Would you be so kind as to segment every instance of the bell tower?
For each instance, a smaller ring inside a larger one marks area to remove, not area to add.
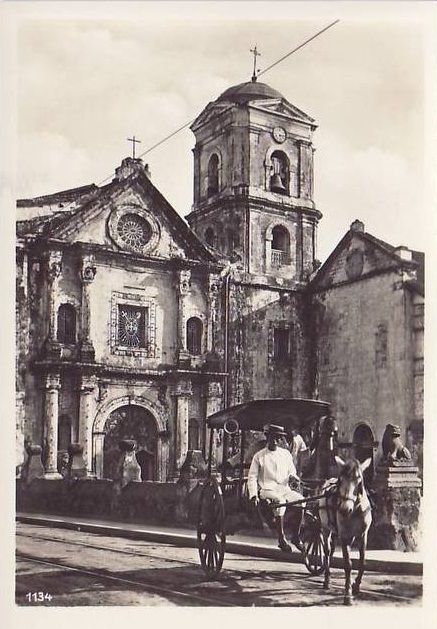
[[[196,142],[194,149],[194,202],[187,220],[199,237],[225,257],[235,259],[243,272],[250,275],[278,278],[290,285],[305,282],[313,269],[315,254],[317,225],[321,215],[313,202],[313,159],[312,134],[316,127],[314,120],[289,102],[277,91],[266,84],[257,81],[254,74],[251,81],[229,88],[214,101],[208,104],[191,126]]]

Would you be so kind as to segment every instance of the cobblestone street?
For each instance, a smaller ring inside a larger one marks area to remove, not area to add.
[[[249,557],[227,553],[219,580],[207,581],[200,567],[196,549],[127,539],[17,523],[17,560],[16,601],[18,605],[71,606],[97,605],[102,606],[124,605],[175,606],[297,606],[307,607],[328,606],[342,606],[343,572],[337,569],[332,570],[332,587],[330,591],[323,590],[321,577],[311,577],[303,565]],[[375,605],[408,606],[421,604],[421,576],[387,575],[367,572],[364,577],[362,595],[353,603],[358,606]]]

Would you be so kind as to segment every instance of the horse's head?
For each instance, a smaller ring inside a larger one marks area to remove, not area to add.
[[[338,485],[338,508],[339,512],[346,516],[352,514],[355,508],[358,497],[364,493],[364,486],[363,473],[371,463],[370,458],[361,463],[356,459],[351,459],[345,462],[339,457],[336,457],[336,461],[339,468]]]

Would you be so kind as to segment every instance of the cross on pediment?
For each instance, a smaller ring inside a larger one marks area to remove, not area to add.
[[[134,134],[132,138],[127,138],[127,142],[128,141],[132,142],[132,156],[135,160],[135,144],[137,143],[141,143],[141,141],[135,138],[135,136]]]

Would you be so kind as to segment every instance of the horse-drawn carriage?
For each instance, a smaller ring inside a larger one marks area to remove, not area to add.
[[[299,549],[302,553],[304,563],[310,574],[319,575],[325,572],[325,587],[329,587],[329,559],[333,552],[335,543],[327,522],[327,495],[338,489],[336,459],[335,461],[337,425],[330,412],[330,404],[321,400],[294,399],[263,399],[240,404],[215,413],[207,418],[209,433],[208,475],[200,496],[197,527],[198,548],[201,566],[209,578],[213,578],[219,574],[222,568],[226,549],[226,535],[235,532],[229,530],[228,523],[235,514],[253,515],[256,509],[250,504],[247,489],[247,474],[249,462],[247,458],[248,443],[255,432],[263,433],[266,424],[276,424],[288,431],[294,430],[303,433],[311,431],[311,459],[301,479],[301,488],[304,499],[273,506],[285,506],[287,510],[300,506],[303,510],[299,531]],[[239,458],[236,477],[231,477],[228,459],[230,441],[239,454],[232,459]],[[220,464],[215,455],[216,434],[221,438],[222,459]],[[350,562],[348,554],[345,558],[346,582],[348,593],[350,589]],[[345,603],[350,603],[351,595],[345,595]],[[272,506],[263,504],[264,513]],[[360,567],[359,582],[362,575],[362,567]],[[361,483],[359,477],[352,482]],[[343,554],[345,550],[342,540]]]

